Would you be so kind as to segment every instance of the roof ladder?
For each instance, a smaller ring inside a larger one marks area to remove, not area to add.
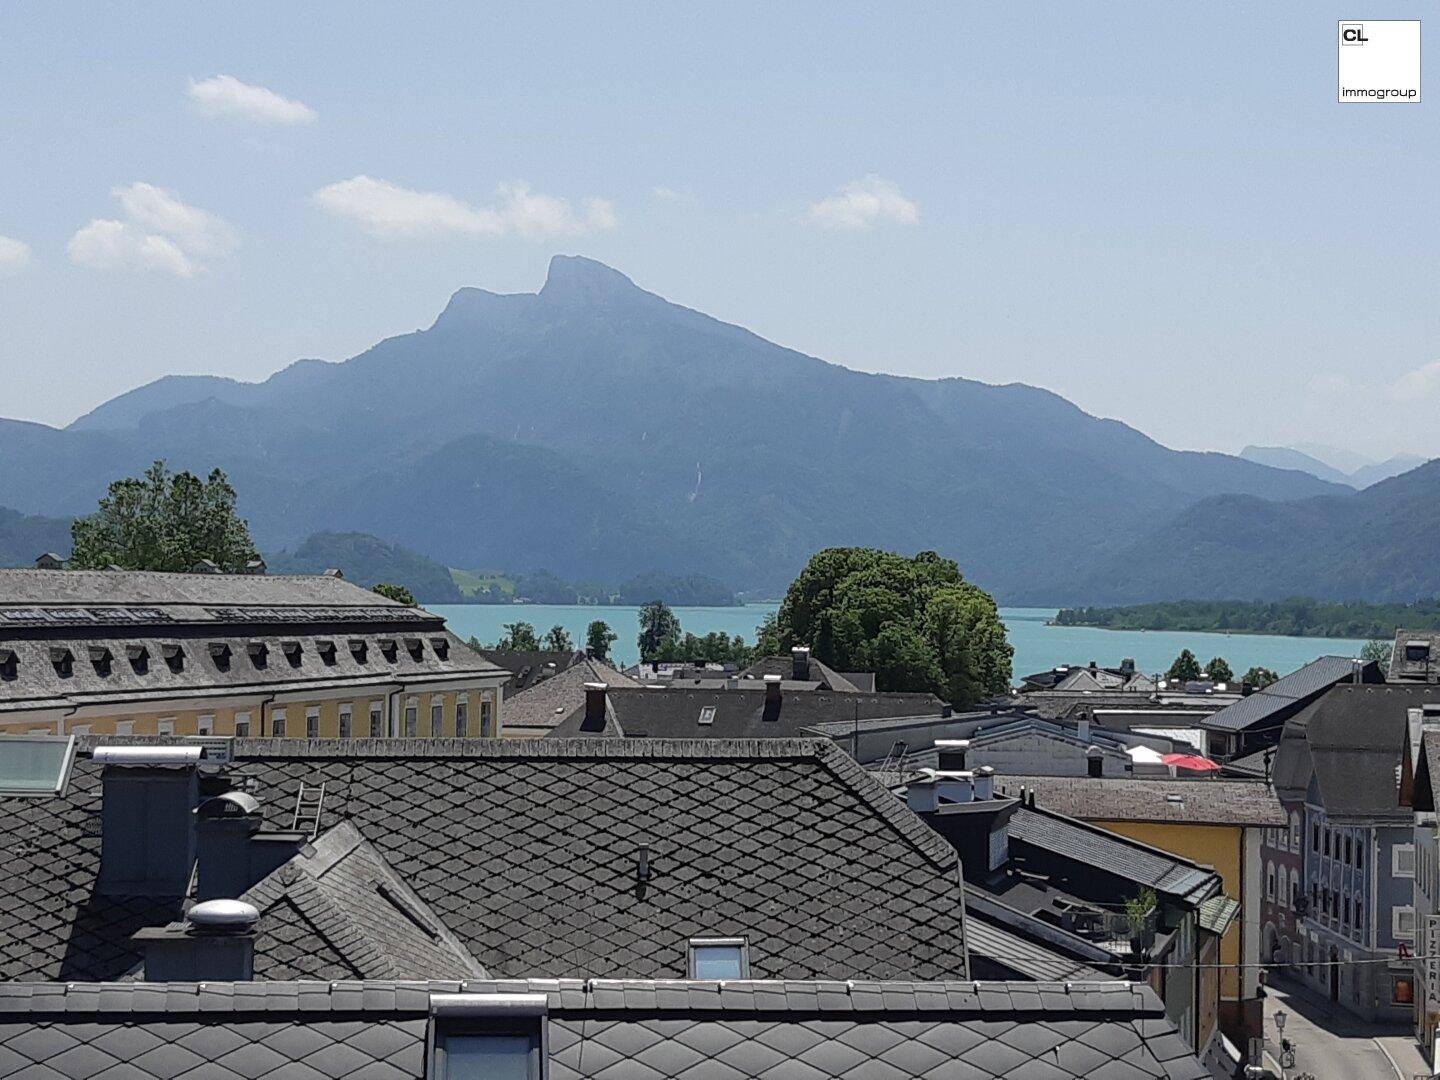
[[[903,741],[896,741],[892,746],[879,771],[885,774],[892,772],[903,772],[908,750],[907,743]]]
[[[325,783],[309,785],[302,781],[298,790],[291,831],[306,833],[313,840],[318,834],[325,792]]]

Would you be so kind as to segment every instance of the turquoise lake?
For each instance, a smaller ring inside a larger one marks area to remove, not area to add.
[[[1092,659],[1103,666],[1114,666],[1124,657],[1134,658],[1140,671],[1165,671],[1181,649],[1189,647],[1203,664],[1215,655],[1223,656],[1238,675],[1255,663],[1285,674],[1323,654],[1355,656],[1365,642],[1345,639],[1160,631],[1122,631],[1046,625],[1057,611],[1049,608],[1001,608],[1011,644],[1015,647],[1014,674],[1018,676],[1065,664],[1086,664]],[[624,664],[637,660],[638,608],[546,605],[435,605],[428,608],[446,618],[451,630],[465,639],[474,636],[489,644],[504,635],[503,623],[529,621],[541,635],[556,623],[565,627],[580,646],[590,620],[603,619],[619,636],[613,653]],[[751,604],[738,607],[676,607],[683,629],[700,635],[720,630],[753,641],[758,624],[777,604]]]

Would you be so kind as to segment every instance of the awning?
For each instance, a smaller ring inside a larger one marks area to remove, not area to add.
[[[1223,935],[1240,910],[1240,901],[1220,894],[1202,902],[1198,909],[1199,924],[1202,929],[1218,936]]]

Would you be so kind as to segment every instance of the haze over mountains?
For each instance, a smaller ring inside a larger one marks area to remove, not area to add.
[[[258,385],[207,376],[170,377],[122,395],[64,429],[0,420],[0,505],[58,517],[89,512],[109,481],[163,457],[175,468],[228,470],[262,550],[292,548],[317,531],[370,533],[453,566],[551,570],[570,578],[617,581],[648,570],[706,573],[742,589],[780,591],[814,550],[831,544],[869,544],[905,551],[933,548],[958,559],[966,574],[1008,602],[1065,603],[1195,596],[1270,596],[1266,582],[1235,586],[1223,565],[1124,579],[1125,559],[1164,559],[1180,528],[1230,516],[1255,546],[1290,545],[1296,515],[1329,529],[1361,499],[1400,483],[1383,501],[1387,520],[1403,531],[1406,500],[1420,496],[1405,476],[1361,494],[1311,475],[1222,454],[1172,451],[1120,422],[1092,417],[1053,393],[1020,384],[995,386],[964,379],[925,380],[855,372],[780,346],[641,290],[616,270],[583,258],[556,257],[540,293],[503,295],[467,288],[456,293],[431,328],[388,339],[343,364],[301,360]],[[1335,596],[1332,572],[1350,540],[1337,539],[1336,553],[1297,590]]]
[[[1306,448],[1246,446],[1239,454],[1242,458],[1278,468],[1296,469],[1328,481],[1362,489],[1383,480],[1410,471],[1428,460],[1413,454],[1398,454],[1382,461],[1367,459],[1353,453],[1307,443]]]

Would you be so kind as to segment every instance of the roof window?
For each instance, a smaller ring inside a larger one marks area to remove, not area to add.
[[[750,978],[750,970],[747,939],[742,938],[693,938],[689,940],[688,955],[688,977],[692,979],[711,980],[737,980]]]
[[[1412,640],[1406,642],[1404,650],[1405,661],[1422,662],[1428,661],[1430,654],[1430,642],[1426,640]]]
[[[699,714],[698,723],[701,725],[713,725],[716,713],[716,706],[712,705],[702,706]]]
[[[431,994],[433,1056],[430,1074],[431,1080],[544,1080],[546,1073],[546,996],[542,994],[458,994]]]
[[[5,735],[0,741],[0,796],[39,798],[56,797],[63,793],[68,781],[75,754],[75,737]]]

